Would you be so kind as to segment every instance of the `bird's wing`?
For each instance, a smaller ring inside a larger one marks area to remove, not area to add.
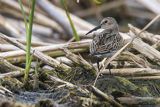
[[[103,33],[105,32],[103,32],[101,33],[94,38],[91,44],[90,49],[90,53],[94,55],[98,54],[109,53],[115,50],[114,44],[115,46],[115,38],[117,35],[117,34],[113,32],[114,33],[108,32]]]

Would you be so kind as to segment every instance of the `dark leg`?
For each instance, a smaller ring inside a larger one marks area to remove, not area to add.
[[[98,72],[100,72],[99,60],[97,60],[97,64]]]
[[[109,62],[108,66],[110,76],[111,74],[111,64]]]

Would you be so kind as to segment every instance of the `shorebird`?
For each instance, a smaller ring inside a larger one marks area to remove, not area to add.
[[[92,41],[90,45],[90,55],[96,58],[97,62],[98,70],[100,71],[99,63],[102,59],[111,57],[111,56],[123,46],[123,38],[120,36],[119,31],[118,25],[117,21],[113,18],[112,17],[109,17],[105,18],[101,21],[100,25],[91,30],[87,33],[85,34],[88,35],[90,33],[99,29],[103,30],[94,36]],[[111,74],[110,67],[110,63],[108,66],[110,74]]]

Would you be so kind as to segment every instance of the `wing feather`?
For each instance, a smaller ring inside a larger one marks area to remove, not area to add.
[[[116,39],[120,39],[116,37],[120,36],[119,33],[109,31],[105,32],[107,31],[105,31],[101,32],[101,33],[94,37],[92,43],[90,45],[90,53],[93,55],[104,54],[109,53],[116,50],[118,47],[120,43],[119,44],[119,40]]]

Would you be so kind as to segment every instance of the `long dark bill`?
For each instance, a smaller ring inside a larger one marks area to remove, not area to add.
[[[87,33],[85,34],[87,35],[92,32],[96,30],[101,28],[100,24],[99,26],[96,27],[91,30]]]

